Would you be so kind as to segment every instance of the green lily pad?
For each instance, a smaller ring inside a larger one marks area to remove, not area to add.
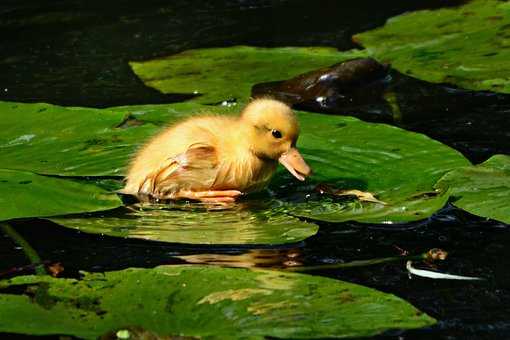
[[[136,148],[159,130],[160,126],[200,111],[218,112],[230,112],[234,108],[220,107],[209,107],[188,103],[180,103],[168,105],[154,105],[125,107],[106,109],[64,107],[48,104],[30,104],[7,102],[0,102],[0,163],[11,169],[23,170],[43,174],[66,176],[123,176],[126,166]]]
[[[471,164],[460,153],[423,135],[403,130],[389,125],[366,123],[355,118],[305,113],[300,113],[299,118],[303,131],[297,145],[316,174],[312,178],[312,184],[326,183],[335,188],[348,190],[355,189],[371,193],[386,204],[367,202],[341,200],[333,197],[318,197],[312,194],[308,199],[306,193],[310,194],[310,187],[299,195],[295,189],[293,195],[282,198],[289,213],[295,215],[323,221],[338,222],[353,220],[362,222],[379,223],[406,222],[426,218],[444,206],[449,196],[447,191],[436,191],[433,186],[441,176],[453,169]],[[277,184],[283,185],[281,179]]]
[[[510,210],[509,206],[510,198],[510,156],[506,155],[495,155],[485,162],[481,164],[474,166],[460,168],[448,173],[437,183],[436,187],[441,189],[450,188],[454,205],[471,213],[479,216],[494,219],[506,223],[510,223]]]
[[[0,169],[0,221],[18,218],[50,216],[112,209],[121,206],[122,203],[116,194],[113,194],[94,185],[67,179],[48,177],[22,171]]]
[[[352,117],[324,115],[305,112],[297,112],[302,131],[297,146],[314,171],[314,176],[302,184],[296,184],[295,180],[281,168],[271,186],[272,191],[276,192],[279,199],[271,201],[276,209],[281,209],[283,204],[284,211],[297,216],[332,222],[340,222],[350,220],[375,223],[406,222],[426,218],[444,206],[449,198],[449,193],[445,191],[436,191],[433,186],[445,173],[455,168],[471,165],[459,152],[425,136],[383,124],[367,123]],[[178,117],[183,118],[194,112],[204,110],[207,106],[190,103],[181,103],[185,105],[174,109],[172,105],[159,105],[113,108],[122,111],[131,113],[140,119],[156,123],[168,120],[178,111]],[[374,193],[381,200],[389,204],[383,205],[367,202],[336,200],[329,198],[305,197],[311,193],[314,186],[321,183],[328,183],[339,189],[357,189]],[[231,114],[236,109],[228,108],[221,108],[222,112]],[[286,187],[292,183],[290,190]]]
[[[71,108],[47,104],[28,104],[5,102],[0,102],[0,163],[11,169],[31,171],[35,173],[68,176],[101,176],[122,175],[123,169],[139,142],[155,132],[155,126],[147,124],[133,128],[124,128],[120,127],[125,119],[124,113],[88,108]]]
[[[464,157],[454,150],[424,136],[386,125],[366,123],[354,118],[299,112],[302,131],[298,146],[316,173],[312,179],[290,191],[278,187],[295,181],[287,176],[285,171],[281,171],[272,187],[279,199],[272,209],[286,208],[284,212],[313,219],[338,222],[348,220],[380,223],[418,220],[427,217],[444,205],[448,197],[446,192],[434,192],[433,185],[448,171],[457,167],[471,165]],[[67,108],[45,104],[28,104],[0,103],[0,113],[5,117],[5,130],[0,141],[0,161],[12,168],[47,174],[81,176],[121,175],[134,150],[160,129],[162,125],[205,111],[221,112],[231,114],[240,108],[209,107],[195,103],[187,103],[110,108],[102,110],[80,108]],[[310,186],[326,182],[339,189],[356,189],[373,193],[380,200],[389,204],[347,202],[324,198],[303,198],[312,191]],[[27,121],[34,122],[30,124],[19,123]]]
[[[363,337],[375,335],[390,329],[408,329],[433,325],[436,321],[395,296],[357,285],[316,276],[263,270],[252,270],[184,265],[180,266],[163,266],[152,269],[129,269],[101,274],[86,273],[82,279],[59,279],[43,276],[23,276],[0,282],[0,289],[26,287],[25,293],[0,293],[0,332],[5,332],[38,335],[53,334],[68,335],[93,340],[106,333],[135,326],[160,335],[176,335],[224,338],[238,338],[249,337],[261,339],[267,336],[281,338]]]
[[[312,223],[305,222],[281,212],[274,208],[252,206],[248,207],[238,204],[232,207],[218,207],[212,209],[199,203],[172,203],[164,205],[146,204],[133,205],[127,209],[110,214],[74,216],[55,218],[50,220],[63,226],[89,233],[175,243],[202,244],[265,244],[281,244],[299,242],[317,233],[319,227]]]
[[[254,84],[271,81],[285,80],[296,75],[358,57],[366,56],[366,52],[356,50],[340,52],[333,48],[317,47],[299,47],[265,48],[242,46],[237,46],[226,48],[214,48],[190,50],[165,58],[142,62],[130,62],[131,67],[138,77],[148,86],[156,89],[164,93],[192,93],[200,95],[193,100],[202,103],[217,103],[234,98],[240,101],[247,101],[250,96],[250,90]]]
[[[383,27],[353,36],[354,40],[366,47],[369,54],[383,62],[390,62],[392,66],[402,72],[417,78],[436,83],[449,83],[468,89],[510,93],[510,3],[504,1],[484,0],[474,0],[460,7],[418,11],[401,15],[390,19]]]

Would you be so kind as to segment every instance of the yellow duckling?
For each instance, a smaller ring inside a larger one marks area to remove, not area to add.
[[[296,148],[299,131],[299,126],[295,115],[287,104],[271,99],[256,99],[246,106],[239,117],[207,115],[193,117],[171,126],[156,136],[141,149],[134,158],[129,168],[123,193],[153,197],[159,199],[191,199],[206,202],[232,202],[239,195],[260,190],[265,187],[274,173],[279,162],[286,167],[289,172],[302,181],[310,174],[311,170]]]

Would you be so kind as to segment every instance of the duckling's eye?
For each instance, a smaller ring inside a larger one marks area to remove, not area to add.
[[[282,135],[280,131],[273,129],[272,132],[273,137],[278,138],[278,139],[283,137],[282,136]]]

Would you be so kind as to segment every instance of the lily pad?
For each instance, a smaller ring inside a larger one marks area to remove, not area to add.
[[[298,143],[299,148],[314,171],[312,186],[323,182],[337,189],[351,190],[355,189],[374,194],[376,198],[386,204],[370,202],[348,201],[319,196],[311,193],[311,187],[293,189],[293,194],[281,198],[290,214],[323,221],[338,222],[353,220],[362,222],[381,223],[406,222],[426,218],[444,206],[449,196],[447,191],[436,191],[434,185],[445,173],[453,169],[471,164],[460,153],[423,135],[407,131],[388,125],[367,123],[351,117],[330,116],[308,113],[300,113],[299,118],[303,132]],[[281,179],[276,185],[285,185]]]
[[[28,104],[5,102],[0,102],[0,163],[11,169],[25,170],[43,174],[70,176],[102,176],[121,175],[130,155],[141,141],[155,131],[155,127],[149,124],[130,129],[120,127],[126,117],[123,113],[89,108],[80,108],[64,107],[47,104]]]
[[[301,127],[301,131],[298,147],[314,171],[314,175],[303,184],[298,184],[281,168],[270,188],[276,195],[277,199],[272,201],[275,209],[283,209],[287,213],[317,220],[336,222],[351,220],[374,223],[405,222],[426,218],[444,206],[449,198],[448,191],[436,191],[433,186],[445,173],[455,168],[470,165],[469,161],[458,152],[426,136],[383,124],[367,123],[352,117],[324,115],[305,112],[297,112]],[[389,203],[386,205],[368,202],[349,201],[318,197],[313,195],[307,199],[314,186],[321,183],[328,183],[339,189],[368,191],[376,195],[377,199]],[[138,118],[157,123],[165,120],[174,115],[172,105],[160,105],[114,108],[126,112],[130,112]],[[190,103],[181,103],[186,105],[186,111],[180,111],[178,117],[183,118],[193,112],[203,110],[206,106]],[[224,112],[232,113],[236,109],[224,108]]]
[[[454,84],[467,89],[510,93],[510,3],[504,1],[486,0],[474,0],[460,7],[418,11],[401,15],[391,19],[381,28],[355,35],[353,39],[366,47],[369,54],[383,62],[388,62],[401,72],[430,82]]]
[[[48,177],[22,171],[0,169],[0,221],[18,218],[50,216],[113,209],[123,204],[116,194],[111,193],[94,185],[67,179]]]
[[[451,191],[454,205],[471,213],[479,216],[494,219],[505,223],[510,224],[510,210],[509,206],[510,198],[510,156],[506,155],[495,155],[485,162],[481,164],[474,166],[460,168],[448,173],[437,183],[436,187],[442,190],[449,187]]]
[[[0,102],[0,163],[11,169],[23,170],[43,174],[66,176],[122,176],[128,162],[136,148],[159,130],[160,126],[201,111],[218,112],[228,112],[234,109],[223,107],[208,107],[190,103],[182,103],[167,105],[154,105],[126,107],[107,109],[65,107],[48,104],[30,104],[7,102]]]
[[[258,83],[273,81],[284,80],[305,72],[335,64],[345,60],[366,56],[366,52],[356,50],[340,52],[333,48],[319,47],[298,47],[266,48],[243,46],[235,46],[227,48],[214,48],[190,50],[165,58],[142,62],[130,62],[131,67],[147,86],[154,88],[164,93],[187,93],[200,95],[193,101],[211,104],[233,99],[246,102],[250,96],[251,87]]]
[[[330,116],[299,112],[302,131],[298,146],[316,172],[312,180],[289,191],[281,187],[295,182],[287,177],[285,171],[280,172],[273,187],[277,197],[275,209],[280,209],[283,203],[286,213],[321,220],[338,222],[348,220],[377,223],[418,220],[429,216],[444,205],[448,197],[447,193],[434,191],[433,185],[449,170],[471,164],[457,152],[425,136],[382,124],[370,124],[351,117]],[[120,175],[137,146],[159,130],[160,126],[203,111],[221,112],[230,114],[239,109],[218,107],[213,108],[195,103],[186,103],[112,108],[102,110],[79,108],[68,108],[45,104],[30,104],[0,103],[0,111],[5,118],[2,122],[6,126],[0,142],[0,161],[12,168],[46,174],[76,176]],[[378,199],[389,204],[384,205],[368,202],[339,202],[326,198],[305,198],[310,192],[310,185],[325,183],[342,190],[359,190],[372,193]],[[29,125],[20,122],[31,121]]]
[[[0,282],[0,290],[12,288],[19,292],[24,286],[25,293],[0,293],[0,332],[5,332],[38,335],[57,334],[74,336],[87,339],[95,339],[108,332],[136,326],[159,335],[179,335],[221,339],[250,337],[260,339],[265,337],[290,338],[360,337],[376,335],[390,329],[408,329],[433,325],[436,321],[395,296],[357,285],[316,276],[263,270],[252,270],[183,265],[179,266],[163,266],[152,269],[129,269],[101,274],[86,273],[82,279],[59,279],[43,276],[23,276]]]
[[[142,204],[131,206],[126,209],[109,214],[75,216],[55,218],[50,220],[63,226],[89,233],[175,243],[202,244],[213,244],[217,245],[226,244],[281,244],[299,242],[317,233],[319,227],[312,223],[305,222],[281,212],[274,208],[252,206],[247,208],[240,204],[230,207],[217,207],[205,206],[199,203],[172,203],[164,205]]]

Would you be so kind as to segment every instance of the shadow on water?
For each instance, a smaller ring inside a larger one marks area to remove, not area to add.
[[[459,4],[464,1],[356,1],[355,6],[340,1],[229,0],[206,3],[197,1],[123,1],[119,2],[63,0],[52,1],[6,0],[0,6],[0,100],[49,103],[94,107],[171,102],[186,99],[181,95],[165,95],[144,86],[131,71],[127,62],[158,57],[193,48],[242,44],[261,46],[286,46],[327,45],[344,50],[356,47],[350,40],[352,34],[379,26],[389,17],[411,10]],[[283,267],[296,264],[315,265],[397,256],[404,250],[416,255],[437,246],[450,252],[450,258],[438,266],[441,271],[488,278],[485,283],[466,283],[415,278],[409,279],[403,263],[390,263],[382,265],[322,271],[317,274],[358,283],[396,294],[441,321],[434,328],[378,337],[384,339],[505,339],[510,338],[510,289],[508,266],[510,234],[507,225],[478,218],[448,206],[430,220],[391,227],[356,223],[321,224],[319,233],[305,241],[281,246],[218,246],[179,244],[110,237],[61,227],[50,221],[34,219],[14,221],[13,226],[35,249],[43,261],[62,263],[65,277],[78,277],[78,270],[105,271],[136,267],[152,267],[163,264],[210,263],[236,266]],[[380,98],[359,110],[364,119],[389,122],[416,131],[423,132],[460,150],[472,160],[478,162],[497,152],[509,153],[508,133],[509,97],[501,95],[464,91],[447,86],[425,84],[392,71],[383,88],[389,84],[401,114],[395,119],[393,107]],[[22,251],[8,236],[0,233],[0,273],[7,277],[13,268],[21,269],[15,274],[32,272]],[[330,113],[339,113],[332,107],[316,109]]]

